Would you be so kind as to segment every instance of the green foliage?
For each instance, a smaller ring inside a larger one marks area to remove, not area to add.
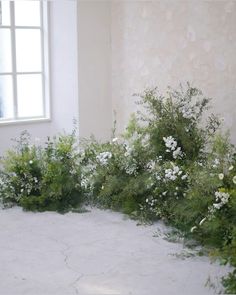
[[[171,160],[171,153],[166,153],[166,147],[162,139],[165,137],[171,136],[177,140],[178,144],[185,156],[185,160],[193,161],[199,158],[205,146],[212,134],[214,134],[220,123],[217,117],[213,115],[209,116],[205,126],[201,126],[202,122],[202,116],[207,109],[208,111],[210,99],[203,96],[202,92],[198,89],[193,87],[188,83],[186,88],[182,86],[177,90],[168,87],[168,91],[164,95],[159,92],[157,88],[151,90],[147,90],[142,94],[140,96],[141,100],[137,103],[145,108],[145,112],[140,113],[140,120],[146,122],[146,131],[150,137],[150,145],[151,149],[155,155],[163,155],[164,159]]]
[[[105,144],[100,144],[93,141],[86,146],[83,169],[88,172],[83,174],[83,180],[88,189],[87,193],[96,205],[122,211],[134,217],[144,220],[154,220],[160,218],[183,231],[185,235],[195,239],[199,242],[214,249],[215,255],[224,256],[226,261],[234,267],[236,254],[234,245],[235,209],[235,183],[236,168],[234,148],[230,143],[227,135],[216,134],[220,124],[219,119],[214,115],[206,116],[209,106],[210,99],[204,97],[201,91],[188,84],[185,88],[181,86],[178,90],[169,89],[164,95],[159,93],[158,89],[146,90],[140,97],[138,104],[142,106],[142,110],[132,116],[126,131],[120,139],[115,139]],[[227,290],[235,291],[233,283],[236,274],[232,273],[228,278],[224,278],[224,285]]]
[[[15,149],[10,150],[2,160],[3,170],[1,176],[2,185],[0,189],[2,201],[5,205],[14,204],[18,204],[28,210],[38,211],[53,210],[62,212],[72,207],[78,206],[81,202],[80,175],[80,169],[77,163],[78,155],[75,148],[75,135],[62,135],[52,140],[49,138],[44,148],[30,144],[30,137],[25,131],[20,138]]]
[[[75,146],[75,134],[67,136],[63,135],[53,140],[49,139],[45,147],[30,146],[28,136],[25,132],[21,137],[16,149],[9,151],[2,161],[3,167],[0,176],[0,194],[4,204],[16,203],[26,209],[39,211],[50,210],[64,211],[76,207],[83,201],[97,206],[121,211],[133,217],[147,222],[161,219],[181,231],[185,237],[189,237],[212,249],[212,256],[221,257],[222,262],[236,268],[236,158],[235,147],[230,143],[228,134],[219,134],[220,121],[214,114],[208,115],[210,99],[204,97],[201,91],[187,83],[186,87],[181,86],[177,90],[169,88],[163,95],[157,89],[147,90],[139,96],[138,104],[142,108],[132,116],[125,132],[119,139],[115,137],[115,124],[111,141],[100,143],[93,139],[82,142],[78,151]],[[227,293],[236,293],[236,270],[222,280]]]

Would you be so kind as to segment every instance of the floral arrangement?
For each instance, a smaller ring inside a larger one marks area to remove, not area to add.
[[[75,134],[61,136],[57,139],[49,140],[45,147],[30,146],[28,138],[23,135],[16,149],[10,151],[2,161],[2,167],[0,177],[0,197],[5,205],[16,203],[29,210],[50,210],[65,211],[80,205],[82,201],[97,206],[121,211],[135,218],[150,222],[159,219],[183,231],[187,237],[193,237],[200,243],[212,249],[212,254],[221,258],[222,263],[230,263],[235,269],[223,282],[227,293],[236,293],[236,157],[235,148],[230,142],[229,136],[220,132],[220,120],[213,114],[209,114],[210,99],[206,98],[199,89],[188,84],[176,90],[169,87],[164,95],[156,89],[147,90],[138,97],[139,111],[132,116],[125,132],[119,138],[115,136],[115,127],[111,141],[104,143],[98,143],[93,139],[81,142],[77,149]]]
[[[2,169],[0,173],[0,196],[3,204],[6,206],[17,204],[28,210],[35,210],[39,211],[52,210],[63,212],[70,208],[78,206],[82,202],[80,179],[80,173],[78,163],[78,154],[75,147],[75,138],[74,133],[71,135],[61,135],[57,138],[51,140],[49,137],[44,147],[30,144],[30,137],[27,132],[23,132],[16,146],[13,150],[9,150],[6,155],[1,161],[2,165]]]

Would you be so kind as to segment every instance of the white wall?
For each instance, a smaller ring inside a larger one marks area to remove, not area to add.
[[[111,78],[111,38],[110,34],[111,26],[111,1],[78,1],[78,36],[79,77],[79,129],[80,137],[89,137],[92,133],[99,139],[109,139],[111,135],[112,121]]]
[[[179,1],[134,1],[56,0],[50,1],[51,15],[50,21],[51,33],[51,44],[50,48],[51,62],[52,118],[51,122],[27,124],[0,126],[0,154],[11,145],[11,138],[19,136],[20,132],[26,129],[35,137],[44,138],[48,135],[52,135],[63,130],[71,131],[73,127],[73,117],[79,121],[79,137],[88,137],[93,134],[100,139],[108,139],[111,134],[113,109],[117,112],[118,132],[123,131],[131,112],[135,111],[133,93],[141,91],[146,87],[158,85],[162,90],[168,85],[174,86],[187,80],[192,81],[204,91],[206,95],[214,98],[213,103],[215,111],[222,114],[225,118],[225,125],[231,129],[233,141],[236,142],[236,133],[234,129],[236,122],[236,61],[235,57],[236,47],[236,1],[197,1],[193,0]]]
[[[235,56],[236,50],[236,1],[222,1],[188,0],[182,1],[165,0],[161,1],[112,1],[112,86],[113,108],[117,110],[118,131],[123,131],[130,115],[135,109],[133,94],[142,91],[147,87],[159,86],[163,90],[168,85],[175,87],[181,82],[190,81],[197,87],[201,88],[206,95],[213,98],[212,104],[215,112],[223,115],[225,119],[225,126],[231,130],[233,141],[236,143],[236,60]]]
[[[64,0],[60,1],[53,1],[49,2],[50,14],[50,46],[51,68],[51,108],[52,114],[50,122],[46,122],[26,124],[0,125],[0,156],[8,148],[12,145],[11,139],[19,136],[23,130],[28,130],[31,134],[33,138],[40,138],[43,140],[49,135],[53,135],[64,130],[70,132],[73,127],[73,120],[74,118],[78,120],[78,92],[77,45],[77,2]]]

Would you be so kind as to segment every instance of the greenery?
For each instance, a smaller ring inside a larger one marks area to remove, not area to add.
[[[63,212],[69,209],[77,206],[81,203],[82,197],[80,183],[80,168],[77,163],[78,159],[78,154],[75,147],[75,134],[67,135],[61,135],[57,138],[47,140],[44,147],[33,145],[30,144],[30,137],[27,132],[23,132],[15,148],[7,152],[5,156],[1,161],[2,165],[1,178],[1,197],[3,204],[8,205],[17,204],[28,210],[39,211],[49,210]]]
[[[139,111],[132,115],[126,130],[119,138],[115,137],[115,126],[112,138],[109,142],[100,143],[93,139],[82,141],[77,149],[75,133],[68,135],[61,135],[53,140],[49,139],[43,147],[31,145],[28,133],[23,133],[15,149],[9,151],[2,160],[0,195],[4,205],[17,204],[28,210],[56,210],[62,212],[69,210],[81,210],[77,208],[83,202],[106,208],[121,211],[141,221],[150,222],[160,219],[173,226],[186,237],[197,242],[210,249],[211,255],[220,259],[222,263],[231,265],[234,269],[230,275],[222,280],[226,293],[236,293],[236,158],[235,147],[230,143],[229,136],[220,131],[220,120],[214,115],[209,113],[210,99],[206,98],[199,89],[188,84],[176,90],[169,87],[164,95],[156,89],[148,90],[138,96]]]

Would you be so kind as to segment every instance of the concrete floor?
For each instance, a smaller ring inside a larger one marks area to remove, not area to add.
[[[191,294],[214,294],[215,290],[205,285],[208,279],[217,289],[219,285],[219,277],[227,271],[216,264],[211,264],[207,258],[195,256],[185,259],[177,257],[183,250],[183,245],[168,242],[161,237],[153,237],[154,232],[163,233],[166,229],[161,223],[150,226],[137,226],[135,221],[125,219],[122,214],[94,209],[84,214],[72,213],[62,215],[55,213],[38,213],[24,212],[19,208],[0,210],[0,295],[52,295],[76,294],[81,295],[113,295],[117,294],[124,295]]]

